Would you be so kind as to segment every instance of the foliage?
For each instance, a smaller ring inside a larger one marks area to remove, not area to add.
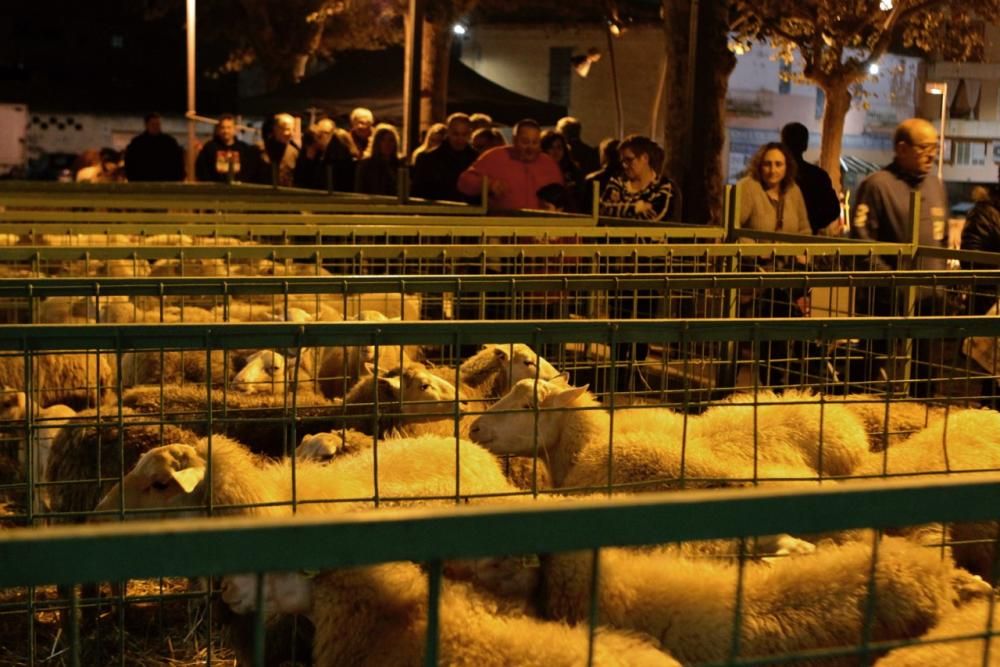
[[[870,66],[892,47],[914,49],[929,54],[940,53],[943,58],[951,60],[975,59],[981,56],[983,45],[982,20],[1000,18],[1000,0],[979,0],[973,12],[972,3],[954,0],[732,0],[736,38],[748,44],[754,41],[772,41],[779,48],[797,48],[805,64],[802,72],[806,78],[822,85],[838,81],[850,83],[864,79]]]

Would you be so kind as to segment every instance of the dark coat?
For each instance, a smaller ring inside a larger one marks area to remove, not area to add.
[[[125,158],[125,168],[127,180],[135,182],[148,181],[183,181],[185,176],[184,153],[177,141],[170,135],[164,133],[152,134],[143,132],[132,139],[126,149]]]
[[[477,153],[469,145],[460,151],[454,150],[446,140],[434,149],[422,153],[418,156],[413,170],[412,189],[412,196],[433,200],[466,201],[466,197],[457,190],[458,177],[477,159]]]

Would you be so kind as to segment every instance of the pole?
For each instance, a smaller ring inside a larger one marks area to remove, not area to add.
[[[187,66],[187,151],[186,160],[188,181],[195,181],[194,177],[196,129],[194,116],[196,115],[195,78],[195,38],[196,0],[187,0],[186,5]]]
[[[943,182],[943,169],[944,147],[946,128],[947,100],[948,96],[948,84],[944,81],[941,99],[941,110],[940,114],[941,124],[939,136],[938,167],[938,179]]]
[[[619,139],[623,138],[624,131],[623,122],[623,109],[621,96],[619,88],[618,74],[616,66],[614,51],[614,39],[610,23],[607,28],[606,32],[613,85],[613,89],[616,107],[616,131],[615,136]]]
[[[409,0],[409,7],[407,16],[404,55],[403,116],[402,149],[403,155],[409,155],[418,143],[421,85],[421,68],[423,44],[423,28],[425,0]]]

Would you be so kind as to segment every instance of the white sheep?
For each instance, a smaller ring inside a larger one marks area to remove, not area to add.
[[[184,508],[195,511],[209,507],[209,491],[206,474],[211,450],[211,502],[218,514],[290,515],[293,498],[291,460],[270,461],[251,453],[246,447],[221,435],[192,444],[167,445],[148,451],[122,481],[121,494],[117,483],[97,506],[97,511],[118,510],[121,506],[119,496],[123,494],[125,509]],[[469,442],[446,437],[426,436],[395,441],[391,447],[378,448],[378,492],[384,503],[427,502],[425,498],[450,498],[518,492],[505,478],[496,459],[489,452]],[[328,463],[307,459],[295,462],[295,497],[299,513],[326,513],[371,505],[375,497],[374,448],[350,456],[337,458]],[[456,480],[456,455],[459,461]]]
[[[865,463],[859,467],[858,473],[867,476],[918,476],[925,479],[928,474],[971,475],[991,480],[1000,479],[1000,412],[986,409],[949,411],[946,416],[938,418],[927,427],[904,441],[892,445],[883,451],[868,454]],[[948,524],[944,536],[939,525],[921,529],[914,537],[928,544],[952,543],[951,549],[957,563],[978,575],[992,579],[995,547],[1000,528],[996,521]]]
[[[684,416],[662,409],[636,409],[616,411],[613,430],[610,413],[584,388],[574,388],[543,381],[536,381],[528,378],[517,383],[508,394],[475,420],[470,430],[470,437],[497,454],[533,455],[537,454],[547,461],[555,488],[607,486],[610,468],[612,485],[643,483],[635,489],[675,488],[682,483],[715,486],[752,478],[763,479],[812,479],[816,473],[798,458],[774,446],[758,443],[758,462],[754,467],[753,432],[743,434],[741,440],[725,440],[723,449],[735,459],[721,458],[713,447],[715,443],[706,438],[689,438],[684,442]]]
[[[79,410],[98,403],[104,395],[110,392],[115,386],[115,370],[113,358],[106,354],[46,351],[32,356],[32,368],[31,387],[33,398],[42,407],[58,404],[64,404]],[[20,391],[26,391],[24,357],[20,354],[0,356],[0,386]]]
[[[166,306],[162,308],[144,309],[134,303],[121,301],[102,304],[98,314],[102,323],[160,322],[167,323],[185,322],[194,323],[204,323],[222,321],[214,316],[213,312],[203,308],[188,305],[182,306]]]
[[[727,460],[744,459],[756,449],[758,460],[790,466],[804,464],[814,471],[822,471],[825,476],[849,476],[868,454],[869,447],[867,434],[861,420],[841,403],[820,403],[812,392],[789,389],[778,395],[771,391],[735,394],[722,403],[710,407],[699,417],[689,420],[688,437],[707,440],[716,453]]]
[[[286,382],[303,382],[307,379],[314,379],[322,393],[331,398],[344,396],[349,390],[366,373],[365,364],[376,363],[376,346],[334,346],[303,349],[297,353],[298,362],[293,364],[287,355],[273,350],[261,351],[252,356],[233,380],[233,387],[240,391],[283,391]],[[401,351],[399,346],[381,345],[377,347],[378,369],[387,370],[409,362],[411,353],[418,353],[412,348],[405,348]],[[363,311],[357,318],[363,321],[388,321],[387,317],[377,311]]]
[[[851,543],[843,546],[822,548],[812,555],[777,560],[769,565],[748,563],[743,570],[739,658],[764,659],[799,651],[857,646],[861,641],[868,604],[873,552],[871,543]],[[710,559],[684,559],[655,552],[642,554],[633,550],[602,549],[598,595],[599,619],[613,627],[644,632],[659,640],[663,648],[685,664],[726,662],[733,639],[737,584],[740,568]],[[876,641],[918,637],[951,610],[971,578],[938,552],[897,538],[884,538],[877,548],[870,639]],[[586,552],[554,555],[543,558],[543,577],[546,584],[543,604],[549,617],[584,623],[590,612],[592,554]],[[795,664],[855,665],[858,659],[850,657],[838,660],[800,661]],[[988,594],[989,587],[974,581],[978,594]]]
[[[374,437],[349,429],[331,431],[304,435],[294,453],[298,459],[312,459],[320,461],[329,461],[338,456],[349,455],[370,448],[374,445]]]
[[[904,440],[914,433],[926,427],[931,421],[943,416],[945,408],[921,402],[890,400],[885,395],[869,394],[847,394],[842,396],[834,395],[825,395],[825,401],[837,401],[861,419],[866,431],[869,435],[870,447],[871,451],[881,451],[887,447]]]
[[[455,416],[459,413],[458,431],[460,435],[466,434],[472,419],[461,417],[460,412],[465,407],[454,385],[421,364],[412,363],[377,376],[372,373],[373,368],[369,366],[368,373],[355,384],[344,398],[342,411],[347,426],[370,435],[383,437],[391,433],[403,436],[410,436],[426,434],[453,435],[456,429]],[[375,419],[376,406],[379,413],[377,424]]]
[[[160,424],[136,421],[133,411],[128,408],[122,408],[123,423],[119,423],[118,408],[103,406],[100,410],[92,409],[79,412],[73,420],[62,428],[54,438],[44,477],[48,487],[46,493],[50,510],[70,514],[73,521],[80,521],[110,489],[114,480],[125,474],[139,459],[143,453],[166,442],[197,442],[197,436],[187,430],[171,424]],[[119,463],[124,462],[124,470]]]
[[[564,377],[546,360],[525,344],[487,344],[477,353],[463,362],[458,369],[459,388],[463,396],[470,401],[479,398],[492,402],[507,393],[514,384],[521,380],[538,377],[543,380],[564,383]],[[447,370],[440,372],[436,368],[434,372],[453,382],[456,376],[453,371],[450,378]]]
[[[45,474],[52,451],[53,444],[63,425],[76,416],[76,411],[67,406],[59,404],[42,408],[36,404],[32,404],[33,425],[30,442],[20,442],[18,454],[18,462],[23,471],[29,448],[32,453],[32,479],[37,484],[45,481]],[[5,422],[5,428],[12,428],[14,432],[23,435],[23,423],[28,413],[26,395],[19,391],[1,390],[0,421]],[[34,507],[36,512],[44,510],[47,506],[45,489],[36,487]]]
[[[310,581],[298,575],[269,575],[265,580],[265,609],[274,613],[308,613],[315,625],[313,663],[319,667],[340,665],[417,667],[422,664],[427,631],[428,599],[427,575],[413,563],[392,563],[373,566],[324,571]],[[443,580],[439,605],[439,659],[442,664],[484,667],[515,665],[540,667],[577,666],[587,663],[589,639],[587,629],[506,612],[497,600],[463,583]],[[594,640],[593,664],[602,666],[677,667],[681,664],[660,650],[648,636],[598,627]],[[225,579],[222,599],[239,612],[246,613],[255,607],[256,577],[243,575]]]
[[[989,639],[989,661],[984,663],[987,640],[983,638],[958,640],[949,638],[965,637],[971,634],[990,632],[996,633],[1000,627],[1000,606],[987,600],[981,600],[968,603],[949,613],[929,632],[921,638],[935,643],[920,644],[894,649],[875,663],[875,667],[927,667],[931,665],[945,666],[982,665],[990,667],[1000,667],[1000,637],[994,634]],[[992,624],[987,624],[992,606]]]

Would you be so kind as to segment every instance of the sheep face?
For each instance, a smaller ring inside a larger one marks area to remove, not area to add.
[[[233,388],[244,393],[258,393],[272,391],[276,384],[283,384],[286,375],[287,363],[284,355],[272,350],[260,350],[249,357],[247,363],[233,379]]]
[[[336,457],[338,453],[344,449],[344,440],[338,432],[326,432],[304,436],[296,450],[296,456],[300,459],[313,459],[321,461],[328,461]]]
[[[522,344],[514,344],[509,348],[512,348],[510,371],[511,377],[509,382],[512,386],[525,379],[533,379],[537,377],[542,380],[551,381],[556,380],[563,376],[548,361],[534,352],[529,346]],[[496,350],[502,361],[507,362],[507,351],[499,346]]]
[[[565,412],[559,408],[566,408],[587,391],[587,387],[577,388],[564,386],[553,382],[531,379],[523,379],[514,385],[508,393],[473,422],[470,431],[470,438],[496,454],[515,454],[526,455],[534,453],[536,438],[536,420],[538,448],[545,448],[558,441],[561,422]],[[551,411],[545,408],[558,408]]]
[[[172,444],[151,449],[143,455],[133,469],[123,479],[121,485],[123,491],[119,491],[119,484],[115,484],[97,506],[96,511],[109,511],[122,509],[120,501],[123,494],[125,509],[141,509],[164,508],[201,505],[201,491],[207,467],[206,462],[192,446],[180,444]]]
[[[378,382],[389,389],[394,398],[402,404],[401,411],[406,414],[453,414],[457,393],[454,385],[419,366],[410,366],[398,375],[380,376]],[[464,407],[464,402],[459,405]]]

